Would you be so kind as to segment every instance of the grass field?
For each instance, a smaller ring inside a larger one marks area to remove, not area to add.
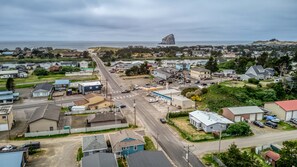
[[[214,139],[213,135],[211,134],[206,133],[203,131],[199,131],[194,128],[190,123],[189,121],[189,117],[179,117],[175,118],[171,118],[171,121],[174,122],[175,125],[185,132],[191,135],[192,139],[193,140],[210,139]]]
[[[145,148],[145,150],[154,151],[156,150],[156,148],[153,142],[150,137],[146,136],[144,136],[145,142],[144,150]]]
[[[257,86],[257,85],[242,81],[224,81],[226,82],[222,82],[221,84],[226,86],[233,87],[242,87],[246,85],[247,86],[253,87],[256,88]],[[270,80],[266,80],[264,81],[260,81],[261,86],[265,88],[266,87],[268,86],[266,85],[274,82]]]

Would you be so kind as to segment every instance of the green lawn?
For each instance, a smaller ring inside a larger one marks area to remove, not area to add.
[[[285,130],[296,130],[297,128],[296,127],[289,124],[283,121],[282,121],[278,123],[278,129]]]
[[[152,151],[156,150],[156,148],[153,142],[150,138],[151,137],[145,136],[144,135],[145,143],[144,149],[147,150]]]

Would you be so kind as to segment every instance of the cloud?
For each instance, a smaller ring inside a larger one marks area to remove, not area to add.
[[[178,41],[229,40],[252,40],[276,38],[284,40],[297,40],[297,14],[296,10],[297,6],[297,1],[291,0],[282,1],[274,0],[252,0],[248,1],[228,0],[223,1],[219,0],[213,0],[209,1],[201,0],[190,0],[186,1],[178,0],[71,0],[32,0],[28,1],[18,0],[3,1],[0,7],[0,40],[78,40],[101,41],[112,41],[116,40],[127,41],[159,41],[165,34],[174,33]]]

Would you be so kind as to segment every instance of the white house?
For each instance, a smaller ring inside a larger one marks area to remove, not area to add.
[[[206,132],[214,132],[223,131],[227,129],[228,125],[233,123],[233,122],[224,117],[217,114],[213,112],[209,112],[197,110],[190,113],[189,114],[190,123],[194,126],[199,130],[201,129]]]
[[[53,91],[53,85],[49,83],[40,83],[42,84],[37,84],[37,85],[34,89],[32,93],[32,96],[35,97],[48,97]]]
[[[82,68],[88,68],[88,62],[86,61],[82,61],[80,62],[79,63],[79,67]]]

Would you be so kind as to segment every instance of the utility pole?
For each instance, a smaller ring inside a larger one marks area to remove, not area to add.
[[[221,143],[222,129],[222,124],[221,126],[220,132],[220,136],[219,139],[220,137],[219,142],[219,155],[220,153],[221,147]]]
[[[134,125],[136,128],[136,100],[134,98],[134,105],[133,103],[134,111]]]
[[[106,84],[105,95],[107,99],[108,94],[107,96],[108,90],[108,80],[106,78]]]

